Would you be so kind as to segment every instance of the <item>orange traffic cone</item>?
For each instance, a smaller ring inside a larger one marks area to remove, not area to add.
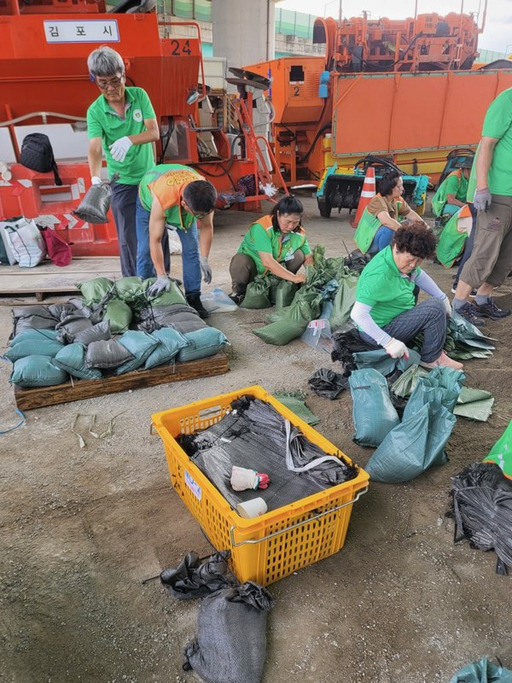
[[[359,202],[354,220],[350,223],[352,228],[356,229],[366,206],[370,203],[371,198],[375,196],[376,192],[375,170],[372,166],[368,166],[362,189]]]

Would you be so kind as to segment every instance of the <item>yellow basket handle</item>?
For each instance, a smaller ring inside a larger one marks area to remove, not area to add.
[[[234,533],[235,525],[231,526],[230,531],[231,547],[238,547],[247,544],[257,544],[304,525],[321,518],[322,517],[354,503],[358,501],[361,496],[367,493],[369,487],[367,486],[359,491],[354,498],[354,499],[330,509],[313,516],[307,519],[265,536],[259,539],[251,539],[239,542],[235,542]]]

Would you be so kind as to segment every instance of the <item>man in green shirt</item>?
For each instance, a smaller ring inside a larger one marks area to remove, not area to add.
[[[459,168],[449,174],[440,185],[432,199],[432,209],[434,214],[438,217],[448,214],[452,215],[467,204],[467,193],[470,174],[473,161],[471,157],[466,157],[461,162]]]
[[[494,288],[500,286],[512,269],[512,87],[499,94],[489,106],[484,120],[481,138],[468,186],[468,198],[472,200],[477,213],[477,226],[472,253],[462,269],[452,306],[456,312],[475,324],[483,325],[482,317],[497,320],[510,315],[510,310],[498,308],[491,295]],[[478,288],[474,305],[467,301],[473,287]]]
[[[147,93],[141,88],[125,86],[125,67],[122,57],[107,45],[92,51],[87,60],[89,72],[102,94],[92,103],[87,112],[87,122],[89,143],[88,158],[92,185],[101,183],[102,150],[105,155],[109,177],[119,173],[119,178],[112,186],[112,208],[118,236],[122,276],[136,276],[137,240],[136,236],[135,213],[138,185],[144,174],[154,166],[153,142],[159,139],[159,131],[155,113]]]

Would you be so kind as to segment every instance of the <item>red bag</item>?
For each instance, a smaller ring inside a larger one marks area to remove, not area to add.
[[[47,228],[40,228],[41,232],[45,242],[50,260],[57,266],[68,266],[72,260],[72,253],[70,245],[61,237],[55,229]]]

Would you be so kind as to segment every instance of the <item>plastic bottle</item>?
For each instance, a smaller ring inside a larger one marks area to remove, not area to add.
[[[238,306],[234,303],[226,292],[221,288],[218,287],[209,292],[201,294],[201,300],[203,305],[209,313],[220,312],[232,312],[237,310]]]

